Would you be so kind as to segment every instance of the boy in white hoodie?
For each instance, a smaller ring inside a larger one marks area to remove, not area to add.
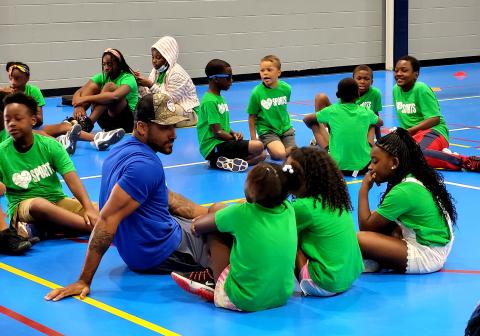
[[[151,48],[153,68],[148,78],[143,78],[139,72],[135,73],[141,98],[149,93],[164,93],[170,95],[176,106],[175,110],[181,116],[188,118],[188,120],[178,123],[175,127],[184,127],[195,126],[197,122],[197,110],[200,104],[197,95],[195,86],[187,72],[177,62],[179,52],[177,40],[170,36],[164,36],[157,41]]]

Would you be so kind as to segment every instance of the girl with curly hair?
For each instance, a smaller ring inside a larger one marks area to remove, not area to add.
[[[374,271],[382,267],[389,268],[401,273],[428,273],[440,270],[443,266],[451,249],[454,238],[452,228],[457,216],[452,197],[447,191],[442,178],[426,161],[421,149],[405,129],[399,128],[397,130],[381,138],[371,150],[371,158],[370,171],[365,175],[359,192],[358,207],[358,218],[360,231],[357,236],[363,256],[366,260],[367,271]],[[381,199],[378,209],[370,211],[368,194],[374,182],[378,185],[387,182],[387,188]]]
[[[363,271],[362,257],[356,237],[353,218],[351,212],[352,208],[346,184],[342,174],[331,157],[326,151],[312,147],[294,148],[288,156],[283,170],[298,179],[297,189],[291,191],[295,198],[292,203],[295,212],[298,235],[298,247],[296,261],[296,268],[300,287],[304,295],[325,296],[331,296],[348,290]]]

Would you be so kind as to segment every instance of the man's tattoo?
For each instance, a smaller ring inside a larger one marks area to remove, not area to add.
[[[112,241],[114,236],[113,234],[98,227],[96,227],[92,233],[89,244],[89,250],[93,251],[97,253],[101,256],[104,254],[109,247]]]
[[[194,218],[195,210],[198,205],[184,197],[176,193],[169,190],[168,195],[168,203],[171,214],[183,217],[189,219]]]

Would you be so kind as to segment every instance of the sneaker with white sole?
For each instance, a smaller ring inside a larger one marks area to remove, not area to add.
[[[245,160],[238,158],[231,159],[221,156],[217,159],[216,165],[218,168],[228,170],[234,172],[242,172],[248,169],[248,164]]]
[[[93,140],[94,145],[99,151],[103,151],[105,150],[110,146],[116,143],[121,140],[124,136],[125,134],[125,130],[121,128],[117,129],[114,129],[116,130],[98,132],[94,137],[94,142]]]
[[[364,259],[363,262],[364,266],[364,270],[363,273],[375,273],[380,271],[381,269],[381,267],[379,263],[378,262],[371,259]]]
[[[203,271],[187,272],[172,272],[171,275],[174,281],[183,289],[188,292],[201,297],[208,301],[212,301],[213,303],[214,298],[215,286],[215,282],[213,277],[208,268]]]
[[[312,138],[309,144],[311,146],[316,146],[317,145],[317,141],[316,141],[315,137],[312,137]]]
[[[61,143],[69,155],[73,155],[76,149],[76,144],[80,136],[81,130],[82,132],[82,127],[78,124],[76,124],[72,126],[72,127],[66,134],[58,136],[56,140]]]

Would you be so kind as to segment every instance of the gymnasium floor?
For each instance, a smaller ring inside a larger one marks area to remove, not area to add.
[[[465,172],[443,172],[449,190],[455,198],[459,217],[454,246],[444,271],[428,275],[364,274],[347,293],[331,298],[292,297],[286,306],[256,313],[240,313],[219,309],[182,290],[167,276],[135,274],[124,265],[114,246],[108,250],[94,279],[90,298],[83,301],[72,298],[55,303],[44,301],[43,296],[52,288],[66,285],[78,278],[86,250],[86,239],[45,241],[37,244],[24,256],[0,256],[0,335],[178,335],[292,335],[312,334],[333,335],[461,335],[468,319],[480,297],[480,252],[478,241],[480,230],[474,208],[480,194],[480,174]],[[464,154],[480,156],[480,64],[460,65],[422,68],[420,78],[436,90],[444,116],[450,129],[451,150]],[[233,200],[243,197],[243,183],[247,173],[232,173],[209,169],[198,152],[195,128],[178,130],[173,155],[160,157],[164,163],[169,188],[184,195],[201,204]],[[312,135],[301,121],[303,113],[313,112],[313,95],[323,90],[333,99],[337,82],[350,73],[285,79],[292,85],[292,100],[289,106],[299,145],[307,145]],[[80,143],[73,160],[92,200],[98,200],[101,166],[108,152],[98,152],[87,143]],[[246,108],[250,91],[258,82],[235,83],[225,95],[230,108],[232,127],[248,135]],[[382,117],[387,128],[397,125],[392,109],[391,93],[394,82],[392,72],[375,72],[374,84],[384,93]],[[56,122],[71,114],[72,108],[59,106],[60,98],[48,98],[45,110],[46,122]],[[352,200],[356,206],[360,179],[347,178]],[[372,207],[376,207],[382,188],[374,187],[371,192]],[[198,86],[199,97],[206,91],[206,86]],[[5,210],[5,199],[1,198],[2,205]]]

